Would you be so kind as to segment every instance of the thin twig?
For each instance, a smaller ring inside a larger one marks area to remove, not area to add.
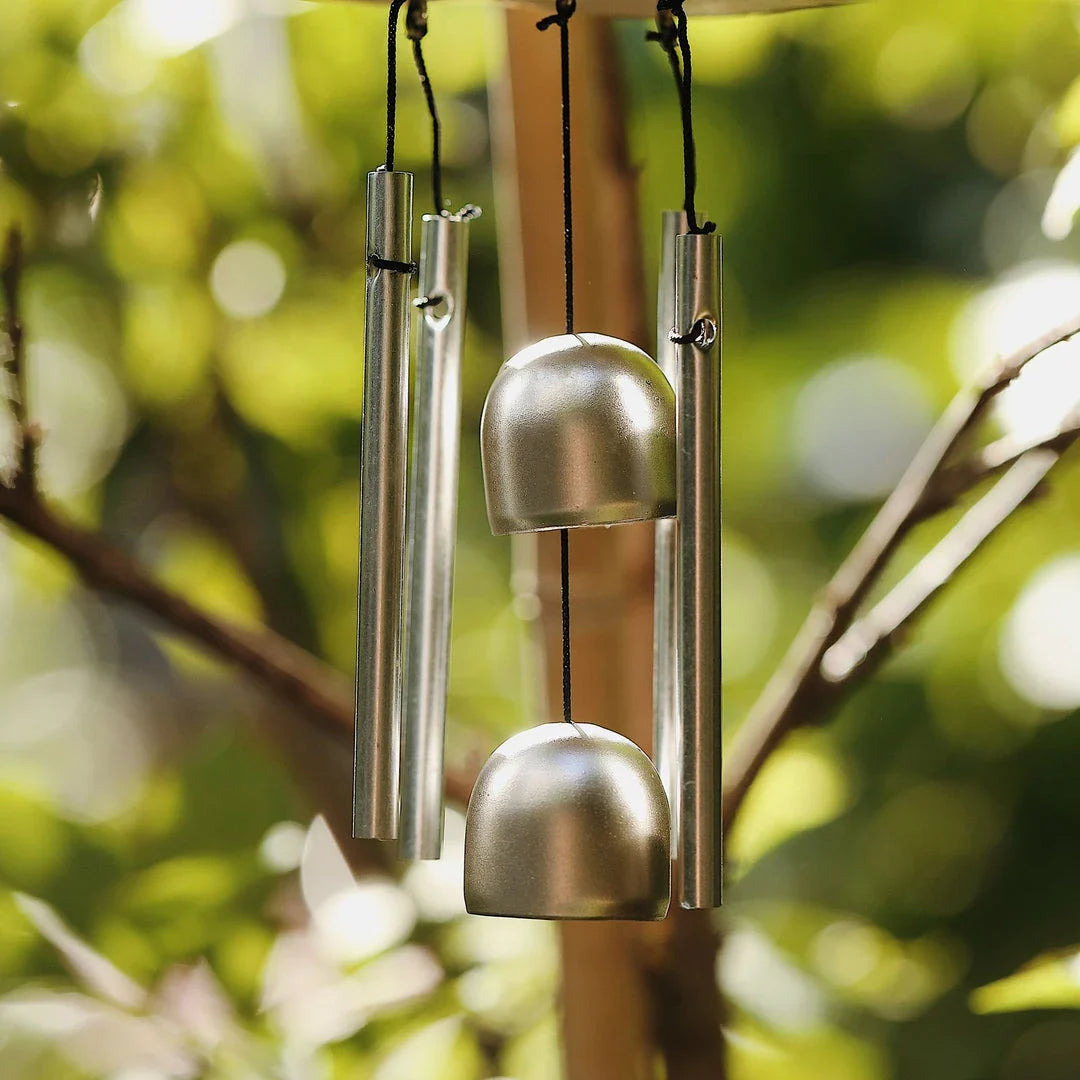
[[[820,668],[827,682],[849,684],[857,674],[864,675],[884,658],[897,636],[955,576],[977,551],[1035,491],[1061,455],[1053,450],[1036,449],[1021,456],[984,496],[975,503],[937,545],[917,563],[915,567],[866,614],[854,622],[844,635],[826,651]]]
[[[951,504],[984,475],[977,469],[968,468],[969,486],[957,485],[951,476],[954,492],[947,501],[937,486],[948,473],[952,460],[973,433],[995,397],[1016,378],[1028,362],[1046,350],[1080,333],[1080,315],[1041,335],[1003,359],[980,385],[958,393],[927,437],[910,466],[814,606],[778,668],[744,722],[730,754],[725,777],[723,817],[725,831],[731,825],[752,782],[773,750],[796,727],[819,720],[836,700],[845,683],[827,680],[821,668],[824,655],[850,628],[873,585],[912,528],[928,516],[928,506],[940,510]]]
[[[9,404],[15,424],[18,452],[13,481],[20,488],[32,489],[34,483],[36,434],[28,420],[27,389],[24,331],[21,314],[21,289],[23,266],[23,247],[21,234],[16,227],[8,231],[0,280],[6,314],[6,331],[10,346],[10,357],[8,365],[11,386]]]
[[[1023,456],[1036,449],[1046,449],[1062,453],[1080,436],[1080,411],[1070,415],[1062,425],[1052,434],[1035,439],[1019,440],[1012,436],[1005,436],[988,444],[961,462],[943,469],[919,509],[920,520],[924,520],[954,505],[966,494],[981,483],[1006,471]]]

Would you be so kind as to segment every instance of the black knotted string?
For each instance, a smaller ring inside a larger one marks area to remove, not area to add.
[[[556,0],[556,12],[539,21],[536,27],[542,31],[558,24],[560,31],[562,130],[565,297],[565,316],[566,333],[573,333],[574,318],[573,257],[573,223],[571,177],[570,57],[569,52],[569,21],[576,9],[576,0]]]
[[[704,317],[695,321],[688,332],[684,334],[679,334],[676,328],[669,332],[668,339],[671,343],[679,345],[694,344],[703,349],[707,349],[711,347],[716,338],[718,330],[716,322],[712,318]]]
[[[442,215],[445,211],[442,183],[441,147],[441,126],[433,90],[422,51],[422,41],[428,32],[427,0],[409,0],[406,18],[406,33],[412,44],[413,57],[432,124],[432,163],[431,170],[433,199],[435,212]]]
[[[384,259],[374,253],[369,253],[367,257],[367,264],[374,269],[384,270],[409,274],[417,273],[419,265],[414,262],[406,262]]]
[[[537,22],[537,28],[542,31],[556,24],[560,31],[563,184],[565,304],[565,327],[567,335],[574,333],[574,291],[571,144],[570,83],[569,22],[576,9],[576,0],[556,0],[556,12]],[[565,721],[572,724],[571,692],[569,533],[564,527],[561,531],[561,574],[563,670],[562,674],[563,716]]]
[[[657,42],[667,55],[676,83],[680,104],[683,143],[684,199],[683,206],[687,217],[688,231],[693,234],[704,234],[714,232],[717,226],[710,220],[698,225],[695,203],[697,178],[696,149],[693,132],[692,107],[692,59],[687,27],[687,19],[682,0],[658,0],[656,20],[657,29],[646,34],[647,40]]]

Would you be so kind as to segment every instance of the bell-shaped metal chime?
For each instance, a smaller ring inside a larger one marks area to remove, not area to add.
[[[482,770],[468,807],[465,843],[465,901],[470,913],[556,919],[662,919],[670,899],[670,808],[663,785],[648,756],[624,736],[590,724],[552,723],[514,736],[500,746]],[[547,338],[521,351],[503,365],[488,394],[481,425],[482,454],[489,519],[496,534],[637,521],[673,514],[675,507],[675,394],[655,362],[634,345],[603,335],[583,333]]]
[[[670,891],[669,804],[650,759],[634,743],[613,731],[589,724],[549,723],[513,736],[496,750],[479,775],[469,805],[465,852],[465,889],[468,909],[475,914],[536,918],[652,920],[666,915]]]
[[[640,349],[619,339],[592,333],[553,336],[526,347],[503,364],[487,396],[481,423],[481,443],[488,514],[493,533],[500,534],[592,525],[604,525],[669,516],[675,513],[675,401],[673,389],[652,359]]]

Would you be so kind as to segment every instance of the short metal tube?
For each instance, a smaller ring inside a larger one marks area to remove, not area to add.
[[[397,834],[402,581],[407,443],[410,274],[399,269],[378,267],[369,260],[366,293],[364,395],[362,421],[360,528],[353,816],[353,836],[359,838],[393,839]],[[413,174],[378,170],[367,174],[367,253],[381,260],[400,263],[411,262]]]
[[[671,842],[674,850],[678,842],[679,777],[681,749],[678,703],[678,661],[677,518],[666,518],[655,521],[653,724],[653,759],[671,803]],[[658,284],[656,360],[673,388],[678,392],[676,346],[671,340],[671,331],[675,324],[675,238],[686,230],[686,216],[684,211],[663,211],[660,268]]]
[[[459,436],[461,409],[461,367],[466,317],[466,290],[469,219],[425,214],[422,225],[419,288],[421,308],[417,336],[406,568],[407,588],[402,718],[400,853],[408,859],[439,859],[442,845],[444,748],[458,490]]]
[[[720,463],[721,241],[715,234],[687,234],[676,238],[676,327],[680,335],[693,335],[693,341],[678,346],[678,482],[679,708],[683,730],[680,787],[680,823],[679,868],[682,906],[689,908],[715,907],[721,903],[722,875],[720,683]]]

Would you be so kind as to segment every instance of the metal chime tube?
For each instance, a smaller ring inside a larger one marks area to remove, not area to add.
[[[680,335],[695,334],[692,342],[678,345],[677,436],[679,643],[679,708],[683,731],[680,788],[680,852],[681,904],[689,908],[715,907],[720,903],[722,874],[720,698],[720,438],[719,403],[720,393],[721,257],[720,238],[714,234],[686,234],[676,238],[676,326]]]
[[[408,345],[410,274],[399,269],[379,268],[369,263],[366,293],[364,395],[362,423],[360,534],[353,818],[353,836],[360,838],[393,839],[397,834],[402,577],[407,436],[409,349]],[[381,260],[403,263],[411,262],[412,173],[376,170],[367,175],[367,252]]]
[[[461,407],[461,361],[464,341],[469,220],[426,214],[422,223],[419,291],[424,300],[418,333],[413,421],[415,431],[410,479],[407,560],[408,587],[402,717],[400,853],[408,859],[438,859],[442,846],[444,746],[458,488],[459,434]]]
[[[677,844],[679,799],[680,733],[678,702],[678,657],[677,518],[663,518],[655,522],[653,729],[653,758],[671,804],[671,833],[673,845]],[[677,391],[677,347],[671,340],[671,331],[675,324],[675,238],[686,230],[686,216],[684,211],[663,211],[660,268],[658,288],[656,360],[672,387]]]

